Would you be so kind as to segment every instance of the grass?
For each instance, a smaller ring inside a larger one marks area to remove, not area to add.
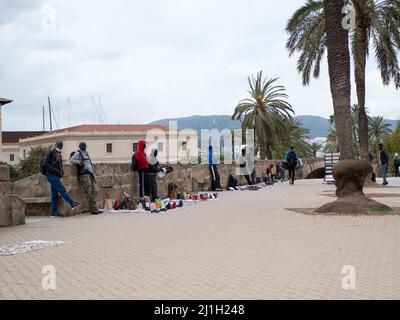
[[[377,213],[383,214],[392,212],[393,210],[392,208],[388,206],[383,204],[378,204],[380,205],[375,206],[372,210]]]

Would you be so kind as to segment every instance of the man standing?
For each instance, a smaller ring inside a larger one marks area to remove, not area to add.
[[[217,167],[213,152],[213,148],[211,145],[209,146],[208,157],[209,169],[212,182],[211,187],[211,191],[222,191],[222,188],[220,182],[220,178]]]
[[[158,153],[158,149],[152,149],[151,153],[150,153],[148,161],[149,165],[148,174],[149,188],[151,196],[151,200],[154,202],[158,197],[157,176],[158,174],[162,172],[166,173],[166,170],[161,167],[157,158]]]
[[[387,153],[384,149],[384,147],[382,143],[381,142],[378,146],[380,152],[379,157],[381,169],[381,173],[383,180],[383,185],[388,185],[387,176],[388,166],[389,158]]]
[[[290,147],[289,153],[288,151],[285,156],[285,160],[287,163],[289,174],[289,182],[290,184],[294,184],[295,176],[295,172],[297,164],[298,158],[296,152],[294,151],[294,147]]]
[[[395,177],[399,177],[400,175],[399,171],[400,165],[400,158],[398,153],[395,153],[393,162],[395,174]]]
[[[70,164],[77,166],[78,174],[78,178],[83,189],[87,197],[89,208],[89,212],[92,214],[100,214],[103,212],[97,208],[97,198],[98,190],[93,170],[93,166],[89,155],[87,151],[87,146],[85,142],[81,142],[79,145],[79,148],[70,159]]]
[[[80,206],[80,203],[73,200],[68,194],[65,188],[60,179],[63,177],[64,171],[63,173],[62,158],[61,153],[63,146],[63,141],[58,141],[52,149],[47,152],[44,158],[41,163],[41,171],[46,177],[51,186],[51,216],[54,217],[58,215],[58,208],[57,206],[58,194],[61,194],[65,201],[69,203],[74,210]]]
[[[149,164],[147,160],[147,156],[145,152],[146,147],[146,143],[144,140],[140,140],[139,142],[138,140],[138,150],[136,151],[134,156],[138,164],[139,185],[139,189],[140,199],[143,204],[144,201],[144,197],[150,195],[149,180],[148,174]]]

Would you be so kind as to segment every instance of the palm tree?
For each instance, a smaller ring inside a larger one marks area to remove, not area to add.
[[[337,133],[334,123],[330,128],[328,132],[326,143],[323,150],[327,153],[334,153],[339,151],[339,145]]]
[[[393,133],[391,129],[391,125],[390,124],[386,122],[384,118],[380,116],[376,117],[369,117],[369,123],[368,121],[369,131],[369,139],[374,140],[380,142],[382,141],[385,135]]]
[[[319,142],[312,142],[311,145],[310,145],[313,157],[315,158],[317,157],[317,153],[322,150],[323,146],[323,144]]]
[[[280,136],[276,136],[273,142],[273,156],[277,159],[282,159],[285,153],[289,147],[293,146],[300,157],[307,157],[312,154],[312,150],[310,145],[307,141],[309,138],[309,129],[303,127],[301,123],[298,119],[293,118],[289,118],[284,120],[285,125],[286,129]]]
[[[286,130],[285,119],[290,119],[294,112],[290,103],[285,100],[289,97],[285,92],[285,87],[276,84],[279,78],[267,79],[263,79],[261,70],[256,77],[248,77],[248,81],[250,88],[249,93],[251,97],[241,100],[236,107],[232,119],[242,121],[242,128],[244,132],[248,129],[255,129],[256,142],[260,150],[261,158],[264,159],[268,154],[271,157],[273,143],[275,138],[283,134]]]
[[[400,71],[397,59],[396,47],[400,48],[400,2],[396,0],[350,0],[356,12],[356,29],[351,32],[351,40],[352,54],[355,66],[354,74],[356,85],[359,110],[358,115],[359,139],[362,159],[368,159],[368,119],[365,107],[365,73],[366,61],[369,54],[369,46],[373,46],[375,50],[375,57],[378,63],[378,68],[381,72],[382,82],[388,86],[393,79],[396,88],[400,88]],[[320,64],[326,49],[326,34],[324,8],[323,0],[308,0],[304,6],[297,10],[289,21],[286,29],[289,34],[289,38],[287,42],[287,48],[292,56],[296,51],[301,53],[298,62],[298,70],[302,76],[304,85],[309,85],[311,75],[318,79],[320,72]]]
[[[351,83],[350,82],[350,57],[348,41],[348,35],[346,30],[341,27],[342,16],[343,0],[324,0],[325,23],[326,33],[326,44],[328,55],[328,65],[332,98],[340,152],[342,160],[353,159],[352,124],[350,106]]]
[[[376,156],[378,153],[378,144],[383,142],[383,139],[388,135],[392,133],[392,131],[390,128],[390,124],[389,124],[385,121],[383,117],[379,116],[377,117],[369,117],[368,121],[369,133],[369,138],[371,145],[371,150]]]

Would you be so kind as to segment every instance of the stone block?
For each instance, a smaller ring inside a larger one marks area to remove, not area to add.
[[[5,165],[0,165],[0,182],[9,182],[10,180],[10,171],[9,166]]]

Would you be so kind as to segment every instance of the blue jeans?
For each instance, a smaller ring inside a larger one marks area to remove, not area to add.
[[[62,194],[61,195],[65,200],[67,202],[72,206],[74,202],[70,196],[68,194],[65,188],[60,179],[56,176],[47,176],[47,179],[51,186],[51,214],[56,216],[58,207],[57,206],[58,194]]]
[[[387,165],[381,165],[381,175],[383,178],[383,184],[387,184],[388,183],[386,177],[387,179]]]

